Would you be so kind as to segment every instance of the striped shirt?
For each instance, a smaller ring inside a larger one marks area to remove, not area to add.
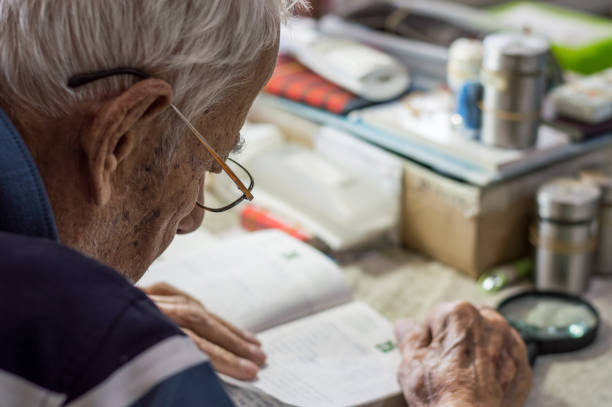
[[[41,178],[23,141],[4,113],[0,109],[0,317],[0,406],[208,406],[221,407],[233,406],[208,359],[178,327],[161,313],[143,292],[133,286],[118,272],[60,244],[54,220]]]

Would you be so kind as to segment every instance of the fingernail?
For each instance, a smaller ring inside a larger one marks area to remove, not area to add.
[[[251,355],[252,356],[258,360],[262,360],[261,361],[265,360],[266,356],[266,355],[262,350],[261,348],[255,345],[250,345],[249,347],[249,351]]]
[[[244,359],[240,359],[240,369],[246,376],[255,378],[259,370],[258,366],[254,363],[248,360]]]

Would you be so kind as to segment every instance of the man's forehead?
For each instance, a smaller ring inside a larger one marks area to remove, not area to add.
[[[212,130],[213,137],[209,140],[217,152],[225,160],[230,153],[239,153],[244,144],[244,139],[240,132],[248,112],[254,99],[273,73],[277,54],[277,46],[266,49],[260,54],[244,83],[239,84],[218,103],[210,107],[197,122],[204,129]]]
[[[267,73],[263,82],[262,86],[266,84],[270,79],[273,74],[275,68],[278,55],[279,45],[278,43],[269,49],[263,52],[260,58],[262,64],[265,64],[265,69],[267,69]]]

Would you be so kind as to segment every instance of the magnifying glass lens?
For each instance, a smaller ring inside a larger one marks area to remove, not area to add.
[[[525,330],[532,336],[536,336],[540,338],[579,338],[596,326],[597,320],[592,311],[584,304],[553,297],[544,298],[530,297],[524,297],[519,301],[509,302],[500,308],[500,313],[521,330]]]
[[[580,349],[592,343],[595,339],[599,324],[599,315],[593,306],[581,298],[563,293],[533,291],[516,295],[505,300],[498,306],[498,310],[519,333],[527,345],[530,360],[533,364],[537,355],[568,352]]]

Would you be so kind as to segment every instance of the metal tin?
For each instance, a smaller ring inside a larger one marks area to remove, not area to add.
[[[608,275],[612,275],[612,175],[601,172],[586,171],[581,173],[581,179],[582,181],[599,187],[602,194],[600,205],[599,228],[598,248],[595,254],[594,267],[593,271],[598,274]]]
[[[539,222],[531,233],[531,240],[536,248],[536,285],[538,289],[563,291],[578,294],[584,292],[588,287],[597,241],[599,202],[601,195],[598,188],[569,178],[560,178],[539,188],[537,197]]]
[[[549,48],[548,40],[538,36],[510,32],[488,35],[484,41],[484,53],[481,80],[484,86],[483,119],[481,138],[484,144],[502,148],[522,149],[534,146],[537,140],[541,107],[546,84],[546,70]]]
[[[538,190],[537,198],[538,210],[538,216],[542,219],[564,223],[583,222],[588,222],[595,218],[598,212],[599,204],[601,193],[598,187],[587,185],[572,178],[559,178],[551,182],[544,185]]]

